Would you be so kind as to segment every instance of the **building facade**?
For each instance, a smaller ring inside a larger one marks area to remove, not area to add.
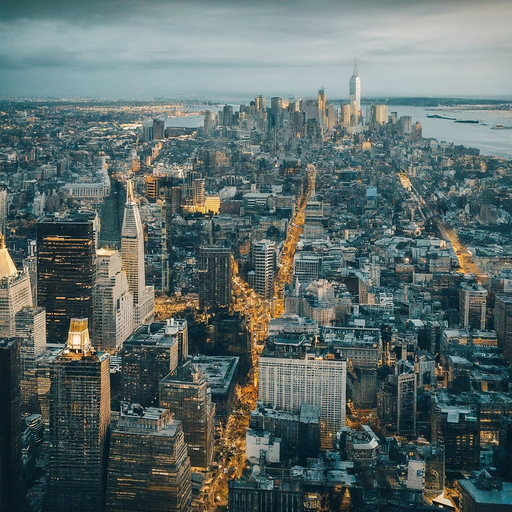
[[[95,280],[96,228],[96,217],[89,214],[76,214],[62,219],[52,218],[45,218],[37,224],[37,272],[38,306],[46,308],[47,335],[50,342],[65,344],[71,318],[87,318],[92,332],[93,328],[93,292]]]
[[[265,299],[271,299],[274,295],[274,279],[276,267],[276,246],[274,241],[266,240],[261,240],[253,243],[251,250],[252,265],[254,269],[254,276],[253,289]]]
[[[121,245],[122,267],[127,276],[129,289],[133,296],[133,300],[135,313],[135,323],[138,325],[150,322],[154,316],[154,288],[145,284],[144,237],[138,204],[135,202],[131,182],[127,183],[127,202],[125,206],[123,222],[121,234]]]
[[[199,271],[199,304],[200,308],[204,309],[229,308],[231,301],[231,292],[232,288],[231,281],[231,249],[213,246],[199,247],[198,273]]]
[[[459,309],[461,318],[461,322],[464,327],[485,330],[486,310],[487,290],[477,283],[462,283],[459,292]]]
[[[298,413],[303,403],[320,407],[321,443],[323,448],[330,449],[334,446],[336,434],[345,424],[346,394],[347,364],[346,360],[336,359],[334,354],[322,354],[303,352],[274,352],[264,351],[259,360],[258,400],[280,410]]]
[[[48,509],[54,512],[71,510],[96,512],[104,509],[105,474],[107,451],[107,438],[110,421],[110,381],[109,354],[98,352],[92,347],[87,326],[87,319],[72,319],[66,349],[54,360],[51,381],[50,416],[50,454],[47,503]]]
[[[112,351],[121,349],[123,343],[134,330],[134,319],[133,296],[129,289],[126,273],[122,269],[121,255],[118,251],[102,248],[96,252],[96,282],[94,292],[94,311],[95,339],[99,349]]]
[[[153,324],[140,326],[124,343],[122,353],[122,399],[126,402],[140,404],[144,407],[155,406],[159,405],[159,391],[160,381],[169,374],[174,374],[178,366],[179,353],[178,348],[178,340],[175,333],[167,328],[161,323],[151,323]]]
[[[162,380],[160,386],[160,407],[168,408],[176,419],[182,422],[184,432],[190,458],[191,466],[204,469],[208,468],[212,462],[215,436],[214,423],[215,407],[211,399],[211,393],[208,382],[200,371],[194,368],[188,363],[179,368],[176,375],[169,375]]]
[[[121,403],[121,413],[113,413],[113,431],[111,436],[106,489],[106,512],[136,512],[142,510],[149,512],[185,512],[189,510],[191,499],[191,478],[190,463],[181,423],[173,419],[168,409],[148,408]]]
[[[22,509],[21,503],[22,491],[21,483],[22,463],[22,419],[20,405],[21,401],[20,390],[20,340],[16,338],[1,338],[0,343],[0,383],[2,391],[0,395],[0,403],[2,414],[0,425],[0,512],[9,512]]]
[[[7,337],[14,335],[16,330],[15,319],[17,313],[24,307],[32,307],[33,305],[29,273],[25,270],[18,272],[5,245],[3,235],[0,234],[0,336]]]
[[[503,356],[509,363],[512,362],[512,296],[503,295],[497,294],[496,297],[494,313],[494,325],[498,338],[499,347],[503,350]]]

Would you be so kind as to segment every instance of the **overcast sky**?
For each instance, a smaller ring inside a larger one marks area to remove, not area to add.
[[[321,86],[325,87],[327,98],[346,98],[354,56],[358,59],[363,96],[512,96],[512,0],[506,0],[206,0],[0,0],[0,96],[104,97],[108,98],[199,97],[223,101],[251,99],[255,94],[312,97]]]

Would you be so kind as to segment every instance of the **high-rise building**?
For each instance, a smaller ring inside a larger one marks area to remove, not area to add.
[[[113,413],[113,431],[111,436],[106,489],[106,512],[136,512],[142,510],[149,512],[188,512],[191,500],[191,476],[190,463],[181,423],[173,418],[169,410],[158,408],[144,408],[139,405],[121,404],[121,413]]]
[[[351,105],[349,104],[341,103],[340,120],[340,125],[344,127],[346,127],[350,126],[351,122]]]
[[[153,119],[153,139],[157,140],[165,138],[165,119]]]
[[[159,197],[160,181],[162,180],[162,176],[156,175],[145,175],[146,186],[146,190],[148,198],[154,201],[156,201]]]
[[[412,131],[412,117],[410,116],[401,116],[398,121],[399,133],[402,135],[410,135]]]
[[[321,442],[323,449],[332,449],[336,440],[336,434],[345,424],[347,360],[338,358],[327,350],[313,352],[307,348],[304,337],[293,335],[282,335],[282,343],[278,339],[267,345],[259,360],[258,400],[278,409],[298,413],[303,403],[320,407],[320,422]]]
[[[149,325],[140,326],[124,343],[122,353],[122,399],[127,402],[140,404],[145,407],[159,405],[159,389],[160,381],[169,373],[174,374],[178,365],[179,353],[179,346],[177,334],[173,328],[169,328],[164,324],[155,322]]]
[[[361,116],[360,112],[361,110],[361,82],[360,78],[358,74],[358,68],[357,61],[358,60],[354,59],[353,73],[350,78],[349,85],[349,95],[351,110],[351,124],[355,125],[359,124],[359,120]]]
[[[254,271],[254,281],[253,286],[255,291],[261,295],[265,299],[271,299],[274,295],[274,277],[276,266],[276,245],[274,241],[268,240],[254,241],[251,248],[251,254],[252,264]]]
[[[97,250],[96,271],[96,283],[94,291],[94,312],[95,340],[99,349],[111,351],[119,350],[124,342],[133,331],[134,327],[134,319],[133,296],[129,289],[126,273],[122,269],[121,255],[117,250],[103,249]]]
[[[0,399],[1,416],[0,425],[0,512],[11,512],[22,510],[21,501],[22,493],[21,482],[22,460],[22,420],[20,406],[21,402],[20,391],[20,340],[16,338],[0,338],[0,384],[1,388]]]
[[[204,125],[204,132],[206,136],[211,136],[216,126],[217,119],[217,115],[216,112],[214,112],[207,110],[206,112],[205,110]]]
[[[143,122],[142,125],[142,141],[145,142],[149,142],[153,140],[153,124],[150,120],[149,122]]]
[[[469,327],[475,329],[485,329],[486,311],[487,290],[477,283],[467,283],[463,282],[460,287],[459,294],[459,307],[461,322],[464,327]]]
[[[209,467],[213,457],[215,432],[214,425],[215,406],[212,402],[210,386],[202,373],[188,361],[179,367],[175,376],[170,374],[161,381],[160,388],[160,407],[168,408],[176,419],[182,422],[185,438],[192,467],[205,469]]]
[[[382,346],[380,330],[376,328],[348,327],[326,327],[322,329],[323,341],[333,346],[336,353],[350,361],[351,371],[347,377],[351,381],[352,401],[356,407],[368,409],[375,407],[377,396],[377,371],[382,355]]]
[[[323,88],[318,91],[318,117],[319,123],[321,127],[326,128],[327,124],[326,109],[326,98],[325,91]]]
[[[47,505],[52,512],[67,511],[102,511],[104,502],[107,437],[110,423],[110,380],[109,355],[95,350],[90,341],[86,318],[80,319],[72,318],[66,348],[54,361],[51,382],[50,417],[50,453]]]
[[[223,109],[223,123],[222,121],[223,126],[232,126],[233,124],[233,107],[230,105],[225,105]]]
[[[503,356],[508,362],[512,362],[512,296],[497,294],[496,297],[494,313],[494,325],[498,338],[499,347],[503,350]]]
[[[100,242],[99,246],[105,246],[114,249],[120,249],[121,245],[121,235],[124,207],[126,200],[126,191],[125,184],[114,177],[110,175],[110,195],[104,199],[101,209],[100,216],[101,223]]]
[[[383,125],[387,123],[388,119],[387,118],[387,105],[383,104],[384,105],[376,105],[372,104],[369,108],[367,119],[367,124],[371,125],[372,124],[379,124]]]
[[[205,180],[200,178],[198,179],[194,179],[192,183],[193,204],[197,207],[204,207],[205,203],[206,194],[205,189]]]
[[[398,376],[398,394],[397,417],[397,434],[406,436],[409,435],[413,436],[416,432],[416,375],[412,369],[411,372],[403,373]]]
[[[255,97],[255,109],[257,112],[261,112],[265,111],[265,99],[264,97],[260,95]]]
[[[35,413],[39,411],[39,407],[37,395],[36,364],[36,360],[46,350],[46,313],[44,308],[23,307],[16,315],[16,336],[20,337],[21,355],[21,391],[22,413]]]
[[[154,315],[154,288],[145,284],[144,238],[138,203],[134,200],[132,184],[128,181],[127,188],[127,202],[125,206],[122,230],[121,235],[121,245],[122,267],[127,276],[129,289],[133,296],[133,300],[135,312],[135,322],[137,325],[146,323],[151,321]]]
[[[215,246],[205,246],[199,248],[198,270],[199,276],[199,305],[201,309],[220,308],[226,308],[230,306],[231,300],[231,249]]]
[[[279,126],[281,121],[283,106],[283,98],[279,97],[272,97],[271,100],[271,107],[270,111],[271,117],[271,126]]]
[[[90,326],[93,326],[93,291],[95,279],[96,231],[97,219],[95,215],[87,214],[70,214],[63,218],[45,218],[37,223],[37,256],[38,288],[38,306],[46,308],[47,335],[50,342],[65,343],[71,318],[87,318]]]
[[[178,346],[178,364],[181,364],[188,356],[188,324],[186,319],[181,319],[171,318],[166,320],[165,331],[168,335],[174,336],[177,338]]]
[[[16,330],[15,321],[16,313],[26,306],[30,307],[33,305],[29,273],[25,270],[18,272],[5,245],[3,235],[0,234],[0,337],[8,337],[14,335]]]

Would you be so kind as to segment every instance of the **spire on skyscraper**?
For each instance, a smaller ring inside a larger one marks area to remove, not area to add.
[[[132,181],[127,181],[127,201],[125,205],[124,215],[121,233],[121,246],[122,268],[126,273],[130,292],[132,293],[135,310],[135,322],[137,325],[147,322],[154,314],[154,291],[153,287],[146,287],[145,282],[144,243],[144,237],[142,224],[138,204],[135,202]]]
[[[128,180],[127,183],[126,203],[135,203],[134,193],[133,188],[133,184],[131,180]]]
[[[358,75],[358,69],[357,60],[358,59],[354,58],[353,71],[353,76],[357,77]]]

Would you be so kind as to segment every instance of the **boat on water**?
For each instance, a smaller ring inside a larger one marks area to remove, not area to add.
[[[479,120],[455,120],[456,123],[474,124],[478,124],[479,122]]]
[[[455,118],[453,118],[442,116],[435,114],[431,115],[428,115],[425,117],[430,118],[436,119],[451,120],[455,120]]]
[[[512,126],[505,126],[501,124],[496,124],[495,126],[491,127],[491,129],[496,130],[508,129],[512,129]]]

